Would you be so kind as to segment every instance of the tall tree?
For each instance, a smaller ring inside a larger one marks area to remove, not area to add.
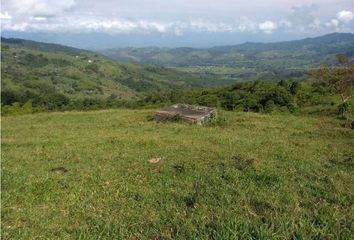
[[[348,104],[347,102],[350,98],[354,96],[354,64],[350,66],[348,59],[348,57],[342,54],[337,54],[337,60],[340,65],[335,67],[327,67],[323,66],[313,72],[313,77],[325,86],[340,96],[341,104],[340,106],[346,108]],[[344,116],[345,110],[341,112]]]

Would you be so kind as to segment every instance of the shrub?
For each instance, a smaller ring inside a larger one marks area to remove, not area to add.
[[[292,95],[296,95],[300,89],[301,86],[299,82],[292,82],[290,86],[290,92]]]
[[[22,107],[20,104],[21,103],[16,102],[11,105],[6,105],[2,107],[2,111],[3,115],[17,115],[30,114],[33,112],[32,103],[31,101],[27,101]]]
[[[217,107],[218,105],[219,100],[217,96],[213,95],[204,95],[200,96],[197,100],[197,102],[199,105],[211,107]]]
[[[223,92],[221,96],[221,108],[222,106],[225,110],[229,110],[230,111],[235,109],[237,99],[235,94],[232,92]]]
[[[349,103],[347,102],[345,102],[338,105],[338,114],[342,115],[343,117],[349,108]]]
[[[274,111],[275,107],[276,107],[273,100],[268,100],[265,105],[264,110],[266,113],[272,113],[270,112]]]
[[[19,93],[12,90],[4,90],[2,91],[1,92],[1,103],[5,105],[9,105],[16,102],[19,102],[20,98],[20,94]]]

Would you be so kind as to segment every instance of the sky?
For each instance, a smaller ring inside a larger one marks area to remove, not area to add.
[[[222,43],[223,39],[235,37],[235,41],[248,40],[286,39],[295,36],[302,37],[319,35],[334,32],[354,32],[354,0],[298,0],[294,1],[284,0],[195,0],[2,0],[0,17],[2,32],[31,36],[43,34],[47,36],[52,36],[60,34],[64,36],[77,35],[96,36],[100,34],[109,38],[125,38],[141,36],[141,42],[145,39],[168,39],[172,42],[179,39],[191,39],[196,35],[204,41],[204,36],[211,36],[214,44]]]

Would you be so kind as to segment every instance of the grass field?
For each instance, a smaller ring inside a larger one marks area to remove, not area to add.
[[[285,115],[265,115],[253,113],[221,112],[221,120],[217,125],[199,126],[177,123],[155,123],[146,119],[154,110],[108,110],[92,112],[46,113],[2,118],[2,239],[354,239],[354,210],[353,206],[354,188],[354,131],[340,126],[340,122],[333,118],[308,117]],[[160,161],[151,164],[151,159]]]

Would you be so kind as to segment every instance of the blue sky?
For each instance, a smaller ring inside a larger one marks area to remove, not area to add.
[[[252,36],[255,40],[272,39],[286,39],[290,36],[311,36],[324,34],[332,32],[354,32],[354,4],[352,0],[299,0],[295,1],[279,0],[251,0],[247,1],[227,0],[99,0],[2,0],[1,13],[1,26],[2,32],[13,32],[27,34],[31,33],[94,34],[107,34],[111,36],[147,35],[154,36],[175,36],[181,40],[184,36],[212,34],[221,38],[231,34],[247,40],[247,36]]]

